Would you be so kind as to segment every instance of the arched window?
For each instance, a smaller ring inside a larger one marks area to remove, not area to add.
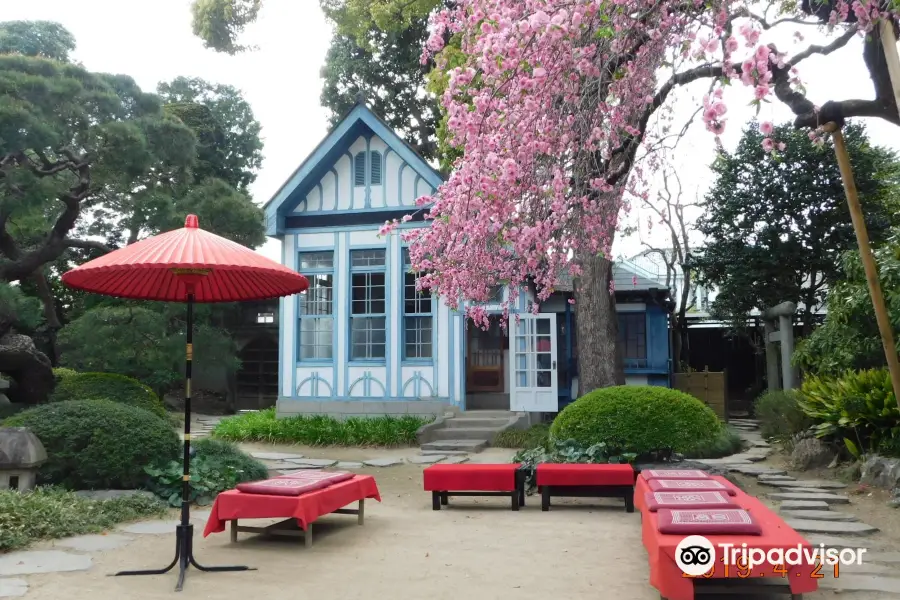
[[[371,167],[370,180],[370,184],[374,186],[377,185],[382,185],[382,157],[380,153],[376,151],[372,151],[370,154],[370,163]]]
[[[357,187],[361,187],[365,186],[365,164],[366,152],[360,152],[356,154],[354,161],[354,185]]]

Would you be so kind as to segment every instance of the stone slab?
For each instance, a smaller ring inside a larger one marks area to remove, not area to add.
[[[728,467],[729,471],[735,472],[751,476],[757,476],[761,474],[782,475],[786,474],[786,471],[772,467],[770,467],[759,465],[751,465],[733,465]]]
[[[150,498],[157,498],[155,494],[146,490],[82,490],[76,492],[77,495],[90,500],[107,500],[138,495]]]
[[[279,472],[284,474],[288,474],[288,472],[295,472],[299,470],[316,470],[324,467],[312,465],[303,465],[291,463],[291,467],[286,469],[275,469]]]
[[[758,476],[758,480],[762,483],[766,483],[770,482],[779,481],[785,482],[790,481],[797,481],[795,478],[787,475],[780,475],[762,474]]]
[[[823,501],[830,505],[835,504],[849,504],[849,497],[842,495],[827,493],[814,493],[806,491],[802,492],[780,492],[768,494],[768,497],[774,500],[794,500]]]
[[[855,575],[842,573],[839,578],[827,578],[818,580],[820,588],[825,589],[839,590],[845,592],[859,591],[872,592],[878,592],[900,594],[900,579],[896,578],[892,578],[875,575]]]
[[[305,458],[301,459],[290,459],[286,461],[299,466],[318,468],[330,467],[336,464],[339,461],[332,459],[320,459]]]
[[[765,460],[766,456],[762,454],[756,453],[742,453],[740,454],[736,454],[725,458],[731,462],[752,462],[750,463],[759,462]]]
[[[712,466],[744,465],[749,466],[753,464],[749,461],[743,460],[733,460],[729,457],[724,458],[712,459],[691,459],[696,462]]]
[[[302,454],[271,452],[254,452],[249,455],[254,458],[261,460],[281,461],[291,459],[300,459],[304,458]]]
[[[458,456],[465,456],[469,454],[467,451],[459,450],[447,450],[443,451],[439,450],[421,450],[419,454],[424,456],[433,455]]]
[[[68,538],[59,541],[54,545],[74,550],[84,552],[90,552],[110,550],[119,548],[124,546],[131,542],[135,538],[114,534],[106,535],[85,535]]]
[[[461,464],[469,461],[471,459],[467,456],[451,456],[442,462],[445,464]]]
[[[28,590],[28,585],[26,581],[22,579],[12,578],[2,578],[0,581],[0,598],[8,598],[24,596]]]
[[[120,526],[119,530],[129,533],[136,534],[147,534],[152,535],[169,534],[174,533],[176,527],[179,523],[178,521],[164,520],[154,520],[152,521],[145,521],[128,524]]]
[[[828,494],[833,493],[833,490],[829,490],[820,488],[811,488],[777,488],[781,491],[787,493],[821,493]]]
[[[55,550],[47,551],[24,551],[0,555],[0,576],[79,571],[87,570],[94,564],[90,555],[78,554]]]
[[[900,552],[894,551],[875,551],[865,553],[864,561],[868,561],[876,563],[900,563]]]
[[[377,459],[364,460],[363,463],[364,465],[374,467],[388,467],[403,464],[404,461],[402,459],[392,458],[375,458]]]
[[[845,537],[814,533],[804,536],[808,542],[814,546],[819,546],[823,544],[828,548],[844,549],[845,548],[855,549],[860,548],[865,548],[870,551],[875,550],[877,551],[882,549],[882,545],[870,539],[863,539],[856,537]],[[868,552],[863,560],[873,560]]]
[[[297,465],[294,463],[286,461],[277,461],[273,462],[267,461],[265,463],[266,467],[270,470],[289,469],[296,469]]]
[[[770,444],[762,439],[757,439],[759,440],[753,440],[751,443],[752,447],[757,448],[771,448]]]
[[[364,466],[362,462],[348,461],[339,461],[335,466],[335,468],[342,469],[360,469]]]
[[[829,509],[829,505],[825,502],[821,501],[805,501],[790,500],[781,502],[780,509],[785,510],[820,510],[825,511]]]
[[[843,489],[848,488],[846,484],[839,482],[820,480],[807,480],[785,481],[759,478],[759,482],[765,485],[779,487],[802,488],[835,489]]]
[[[855,515],[851,514],[828,510],[802,509],[793,509],[785,510],[782,506],[781,514],[785,517],[804,519],[809,519],[826,521],[847,522],[858,522],[859,520]]]
[[[876,527],[864,523],[856,522],[839,522],[789,518],[785,520],[786,524],[794,529],[798,532],[819,533],[843,535],[868,535],[879,531]]]
[[[436,454],[437,455],[418,456],[414,456],[407,458],[407,462],[414,464],[423,464],[428,465],[436,463],[445,459],[448,456],[444,455]]]

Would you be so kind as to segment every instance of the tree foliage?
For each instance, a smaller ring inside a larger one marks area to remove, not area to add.
[[[32,57],[41,57],[63,62],[68,62],[70,53],[76,48],[75,37],[59,23],[47,21],[6,21],[0,23],[0,54],[19,54]]]
[[[233,55],[248,49],[238,43],[237,39],[247,26],[255,21],[257,17],[262,4],[262,0],[194,0],[191,6],[193,33],[203,41],[206,48]]]
[[[706,283],[719,289],[711,311],[737,329],[743,328],[751,309],[763,310],[787,300],[799,304],[804,325],[811,330],[813,312],[823,304],[827,290],[843,278],[840,256],[857,245],[833,148],[829,142],[823,148],[813,143],[805,132],[796,131],[788,124],[777,127],[770,134],[784,145],[773,160],[767,159],[763,143],[767,136],[758,123],[749,124],[734,153],[720,152],[712,168],[716,180],[705,200],[705,211],[696,226],[708,241],[692,262]],[[900,163],[891,151],[871,145],[862,125],[850,124],[843,130],[859,193],[866,208],[867,225],[873,241],[883,240],[890,223],[899,221],[895,215],[900,193]],[[762,128],[767,131],[771,125],[763,123]]]

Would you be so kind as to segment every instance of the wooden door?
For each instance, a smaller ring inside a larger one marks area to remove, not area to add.
[[[492,319],[490,327],[487,331],[470,324],[467,330],[467,373],[466,384],[467,392],[503,392],[505,385],[504,351],[508,347],[506,334],[503,330],[498,319]]]

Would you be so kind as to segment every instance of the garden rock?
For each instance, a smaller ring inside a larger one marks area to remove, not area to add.
[[[875,455],[866,460],[862,465],[861,472],[860,483],[885,489],[894,489],[900,486],[900,459],[888,458]]]
[[[790,462],[796,468],[800,470],[807,470],[826,466],[833,460],[835,453],[823,442],[819,438],[812,437],[800,440],[796,443],[791,454]]]
[[[786,510],[782,509],[781,514],[787,517],[802,519],[809,519],[827,521],[854,522],[860,521],[855,515],[827,510],[810,510],[806,509],[796,510]]]
[[[306,458],[302,459],[291,459],[286,461],[301,467],[321,468],[330,467],[336,464],[339,461],[331,459],[317,459]]]
[[[0,598],[22,597],[28,592],[28,585],[26,581],[22,579],[4,579],[0,578]]]
[[[377,458],[363,461],[363,465],[374,467],[388,467],[403,464],[403,460],[394,458]]]
[[[303,455],[287,453],[269,452],[254,452],[250,454],[250,456],[259,460],[270,461],[279,461],[296,459],[300,459],[304,458]]]
[[[156,520],[152,521],[144,521],[121,526],[118,528],[122,531],[134,534],[145,534],[156,535],[173,533],[178,523],[177,521],[161,520]]]
[[[151,499],[157,499],[156,495],[146,490],[82,490],[75,493],[86,499],[98,501],[114,499],[133,496],[144,496]]]
[[[787,492],[771,493],[767,496],[774,500],[792,500],[823,501],[830,505],[835,504],[849,504],[849,497],[842,495],[827,493],[813,493],[805,491],[803,492]]]
[[[839,522],[803,519],[787,518],[784,522],[798,532],[819,533],[845,535],[868,535],[877,532],[877,528],[867,524],[858,522]]]
[[[109,535],[86,535],[73,537],[61,540],[55,545],[82,552],[90,552],[110,550],[122,547],[133,541],[133,538],[110,533]]]
[[[0,556],[0,576],[46,573],[80,571],[88,570],[93,564],[91,556],[53,550],[48,551],[29,551],[15,552]]]

